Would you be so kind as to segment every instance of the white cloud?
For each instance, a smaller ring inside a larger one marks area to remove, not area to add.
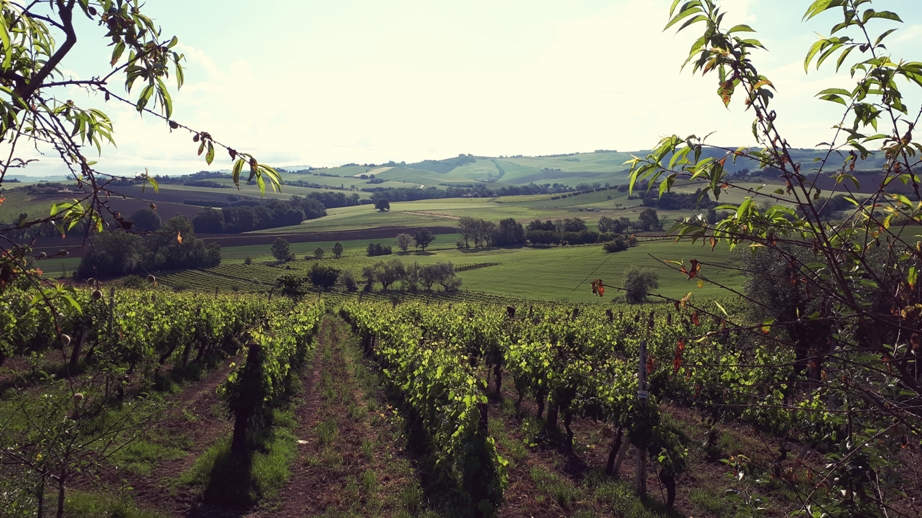
[[[546,33],[523,48],[500,47],[516,43],[451,26],[449,36],[434,34],[432,27],[401,26],[401,32],[367,35],[361,44],[349,48],[313,41],[277,59],[267,53],[266,63],[238,58],[220,49],[204,49],[182,44],[177,48],[186,56],[186,85],[173,95],[176,121],[211,133],[216,139],[275,165],[334,165],[343,163],[442,158],[463,152],[481,154],[542,154],[603,148],[625,150],[647,149],[666,133],[703,135],[715,131],[712,142],[730,145],[752,144],[751,117],[738,98],[727,111],[716,96],[717,76],[692,76],[691,69],[679,70],[690,45],[703,26],[695,26],[677,35],[672,29],[663,33],[669,1],[629,0],[598,10],[590,17],[545,22]],[[803,48],[792,55],[790,40],[803,38],[803,31],[769,29],[765,34],[776,37],[771,54],[758,53],[755,58],[779,89],[774,105],[792,144],[806,146],[828,138],[828,128],[838,115],[838,106],[813,99],[817,90],[844,84],[826,71],[805,75],[800,60]],[[101,165],[109,172],[128,174],[148,167],[152,173],[185,173],[207,168],[186,131],[170,132],[163,122],[149,115],[142,118],[130,107],[111,102],[104,106],[116,125],[118,149],[105,150]],[[747,23],[759,29],[771,6],[749,0],[722,0],[727,24]],[[915,24],[894,35],[893,47],[915,49],[922,40],[922,25]],[[229,157],[220,152],[212,169],[230,167]],[[309,53],[323,52],[329,59],[308,61]],[[510,56],[505,64],[495,56]],[[87,99],[75,90],[74,99]],[[367,40],[379,47],[365,48]]]

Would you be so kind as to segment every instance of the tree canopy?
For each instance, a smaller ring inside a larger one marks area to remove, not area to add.
[[[255,156],[220,142],[209,132],[187,126],[174,119],[172,95],[167,85],[172,80],[178,90],[184,84],[183,55],[177,51],[178,37],[165,34],[144,12],[144,6],[137,1],[87,0],[63,0],[19,5],[13,2],[0,2],[0,140],[8,148],[0,162],[0,204],[5,179],[12,169],[28,167],[34,160],[54,158],[76,184],[74,199],[52,205],[47,216],[24,220],[2,233],[21,233],[24,229],[53,223],[60,234],[85,228],[97,232],[112,232],[112,238],[124,237],[115,230],[133,231],[134,222],[110,206],[110,199],[132,196],[119,191],[119,186],[141,183],[156,191],[159,185],[140,163],[138,178],[125,178],[105,171],[105,160],[88,155],[88,149],[102,156],[104,146],[115,145],[115,127],[110,117],[96,106],[105,102],[123,103],[164,122],[164,130],[189,132],[196,151],[210,165],[216,160],[218,149],[223,149],[230,158],[234,182],[238,185],[245,167],[262,192],[268,183],[274,190],[281,186],[276,170],[259,162]],[[37,280],[40,272],[29,267],[29,246],[3,240],[0,247],[0,290],[7,286],[15,277],[24,276]],[[94,70],[77,70],[75,74],[62,68],[63,58],[90,45],[111,46],[111,57]],[[102,29],[101,37],[81,33],[75,18],[84,16],[96,22]],[[67,92],[78,85],[91,95],[75,99]]]
[[[707,137],[671,135],[663,138],[649,154],[631,159],[630,184],[632,190],[644,183],[663,198],[680,181],[698,185],[698,205],[709,208],[705,194],[720,202],[732,193],[739,196],[726,212],[688,217],[672,226],[671,234],[717,247],[744,248],[753,255],[741,272],[749,279],[743,290],[726,287],[723,266],[692,258],[664,261],[700,286],[713,282],[746,301],[751,310],[746,315],[730,315],[720,308],[710,311],[686,298],[656,297],[722,321],[722,336],[737,335],[737,342],[781,353],[778,367],[794,364],[793,374],[772,384],[770,391],[746,405],[745,414],[769,423],[778,437],[796,437],[822,454],[804,488],[800,513],[812,516],[893,516],[895,503],[904,495],[898,474],[905,468],[901,455],[910,445],[922,444],[922,375],[918,355],[922,334],[921,242],[914,227],[922,223],[920,175],[922,144],[912,133],[922,111],[918,102],[922,79],[922,62],[893,56],[887,45],[901,16],[893,12],[872,9],[870,0],[816,0],[810,3],[803,18],[832,17],[831,36],[821,36],[807,51],[803,69],[827,67],[848,76],[822,80],[827,87],[815,96],[842,110],[830,123],[832,131],[815,139],[823,154],[814,164],[800,163],[774,103],[775,83],[758,71],[755,51],[765,50],[748,25],[725,26],[723,13],[713,0],[673,1],[667,28],[701,31],[684,64],[715,79],[721,110],[738,98],[752,118],[753,147],[725,148],[708,143]],[[727,170],[728,161],[772,172],[781,182],[754,189]],[[863,185],[855,170],[873,156],[885,158],[872,185]],[[707,347],[718,337],[706,336],[689,341],[695,347]],[[911,185],[909,196],[896,189]],[[835,218],[820,217],[838,208]]]

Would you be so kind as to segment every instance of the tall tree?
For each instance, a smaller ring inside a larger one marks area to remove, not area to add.
[[[290,261],[292,258],[292,254],[290,251],[290,245],[288,241],[282,238],[277,238],[271,247],[271,252],[274,258],[275,258],[280,262]]]
[[[436,235],[432,233],[429,229],[425,227],[421,227],[414,233],[413,239],[415,243],[417,248],[421,248],[423,251],[436,239]]]
[[[405,233],[401,233],[396,236],[395,241],[398,247],[402,252],[406,252],[413,240],[413,237],[409,234]]]

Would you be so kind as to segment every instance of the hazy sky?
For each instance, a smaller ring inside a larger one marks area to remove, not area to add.
[[[726,111],[716,95],[717,76],[700,77],[678,70],[699,30],[663,32],[670,0],[469,0],[464,2],[435,0],[277,0],[262,2],[235,0],[148,0],[144,10],[162,26],[165,35],[178,35],[186,59],[186,85],[174,95],[174,118],[271,164],[328,166],[351,162],[419,161],[472,153],[478,155],[548,154],[602,149],[647,150],[666,134],[713,134],[712,142],[731,145],[751,144],[750,117],[739,99]],[[808,47],[837,20],[833,11],[803,24],[807,0],[725,0],[728,23],[749,23],[770,51],[756,54],[756,66],[779,87],[775,103],[780,127],[794,145],[807,148],[830,137],[829,127],[840,117],[839,106],[812,98],[823,87],[849,85],[848,74],[831,81],[831,69],[805,75],[802,63]],[[154,174],[188,173],[207,168],[186,132],[170,133],[163,122],[110,102],[104,108],[115,121],[118,148],[104,149],[99,169],[123,175],[148,168]],[[922,41],[922,4],[917,0],[875,1],[875,9],[898,11],[905,21],[889,40],[894,55],[918,59]],[[86,78],[107,73],[109,48],[104,46],[101,29],[86,21],[79,43],[64,65],[73,76]],[[30,168],[32,174],[56,174],[55,160],[50,155]],[[77,103],[102,103],[76,88],[67,94]],[[222,152],[211,169],[229,168],[230,160]],[[884,30],[892,23],[879,21],[874,28]]]

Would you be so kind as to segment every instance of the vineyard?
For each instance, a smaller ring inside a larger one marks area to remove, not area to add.
[[[746,313],[743,303],[708,302],[696,308],[668,305],[575,307],[522,301],[359,298],[340,295],[295,303],[284,298],[113,290],[65,292],[53,301],[53,312],[32,292],[7,291],[0,314],[0,435],[3,456],[0,499],[9,516],[302,516],[347,514],[381,516],[663,516],[788,515],[808,503],[816,507],[844,502],[837,486],[851,483],[852,506],[861,504],[859,472],[852,481],[823,482],[843,424],[835,419],[837,401],[813,390],[815,382],[798,378],[796,355],[760,329],[755,334],[726,322]],[[912,515],[922,482],[910,468],[886,472],[894,493],[888,504],[896,515]],[[916,452],[902,434],[893,433],[874,445],[909,466]],[[135,488],[116,500],[109,496],[113,487]]]

